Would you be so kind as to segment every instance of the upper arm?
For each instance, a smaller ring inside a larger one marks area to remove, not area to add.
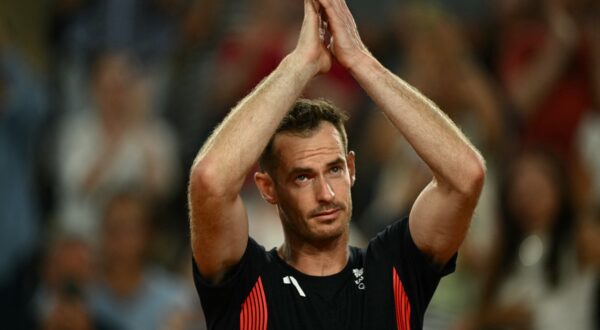
[[[247,214],[241,196],[237,193],[230,193],[225,189],[210,186],[210,174],[195,166],[191,173],[189,190],[190,224],[192,250],[195,261],[202,276],[214,282],[218,282],[225,276],[228,271],[240,261],[244,253],[248,239],[248,223]]]
[[[466,192],[457,190],[434,179],[427,185],[417,198],[411,210],[409,220],[409,228],[416,246],[424,253],[428,255],[438,264],[445,264],[457,251],[465,237],[483,184],[483,173],[480,178],[476,176],[472,190]]]

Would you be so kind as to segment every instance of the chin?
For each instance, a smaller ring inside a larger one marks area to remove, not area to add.
[[[348,230],[347,224],[341,222],[341,220],[337,219],[338,220],[328,224],[321,224],[309,232],[309,239],[313,241],[327,241],[336,239],[340,237],[345,234]]]

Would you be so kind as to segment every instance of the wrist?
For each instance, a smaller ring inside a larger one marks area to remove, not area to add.
[[[376,73],[383,69],[381,63],[368,52],[362,52],[355,59],[348,68],[348,72],[357,80],[360,81],[362,77]]]
[[[317,64],[307,59],[301,54],[296,51],[294,51],[287,55],[282,62],[282,65],[285,66],[285,69],[292,73],[302,81],[306,83],[319,73],[319,68]]]

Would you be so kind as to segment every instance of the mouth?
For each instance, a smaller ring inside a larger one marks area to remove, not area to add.
[[[334,208],[336,209],[332,209],[320,212],[313,215],[312,217],[318,220],[325,221],[332,220],[336,219],[338,215],[341,210],[340,208]]]

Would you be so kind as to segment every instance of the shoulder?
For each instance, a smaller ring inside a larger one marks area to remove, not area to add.
[[[243,255],[239,262],[233,267],[231,269],[219,283],[213,283],[202,276],[194,259],[192,257],[194,281],[198,288],[213,289],[217,289],[230,286],[243,279],[250,279],[258,276],[266,264],[272,262],[272,257],[270,253],[266,251],[264,247],[254,240],[253,238],[249,237],[248,242]]]
[[[395,221],[385,227],[385,228],[375,235],[375,237],[371,238],[369,242],[369,247],[374,247],[376,248],[382,246],[389,247],[399,244],[403,239],[410,238],[410,233],[408,223],[408,216],[403,218]]]
[[[378,233],[375,237],[371,239],[367,250],[367,254],[370,259],[380,259],[397,266],[401,268],[422,268],[423,271],[433,272],[443,276],[454,271],[455,266],[456,254],[446,265],[438,265],[428,256],[421,251],[416,245],[411,234],[409,226],[409,218],[405,217],[395,221]]]

